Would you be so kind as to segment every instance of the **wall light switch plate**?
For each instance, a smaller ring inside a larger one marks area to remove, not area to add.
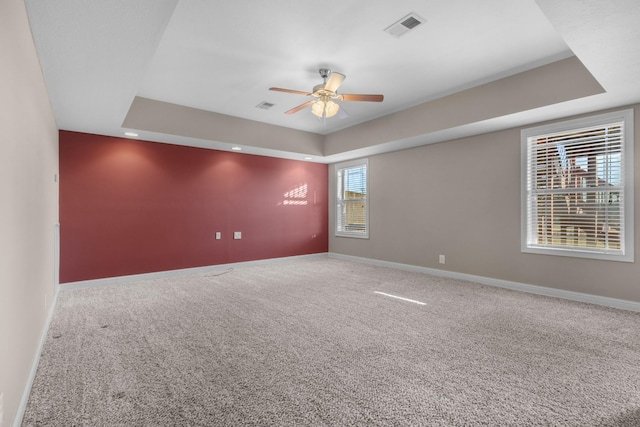
[[[216,232],[215,234],[215,238],[216,240],[220,240],[221,238],[221,232]]]
[[[237,231],[235,232],[234,233],[234,239],[238,240],[242,238],[242,233],[238,231]]]
[[[439,255],[439,263],[441,264],[445,264],[445,255]]]

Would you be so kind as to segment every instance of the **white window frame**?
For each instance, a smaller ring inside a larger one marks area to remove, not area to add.
[[[368,159],[360,159],[352,161],[340,163],[335,165],[336,190],[335,207],[335,236],[368,239],[370,227],[369,214],[369,164]],[[353,199],[345,200],[344,198],[342,174],[344,170],[362,167],[363,165],[366,169],[366,197],[362,199]],[[346,230],[341,220],[344,216],[341,212],[346,203],[352,203],[357,202],[364,203],[365,209],[365,222],[364,231],[355,231]]]
[[[525,129],[521,130],[521,252],[529,253],[564,256],[614,261],[634,262],[634,173],[633,169],[634,161],[634,134],[633,130],[634,118],[634,109],[613,112]],[[533,196],[529,177],[532,173],[528,156],[529,141],[533,141],[541,137],[561,133],[569,133],[591,127],[604,126],[619,122],[623,123],[622,163],[623,171],[622,189],[623,201],[621,220],[620,251],[607,251],[587,248],[561,247],[541,244],[537,242],[537,234],[532,223],[535,219],[528,217],[533,208],[530,202]]]

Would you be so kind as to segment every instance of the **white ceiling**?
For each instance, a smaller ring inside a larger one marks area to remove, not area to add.
[[[636,46],[640,39],[640,3],[636,0],[393,0],[328,0],[317,2],[297,0],[245,1],[163,0],[26,0],[32,30],[59,129],[118,136],[124,135],[123,123],[136,97],[148,99],[322,135],[326,135],[466,89],[576,55],[607,92],[584,100],[518,115],[518,124],[552,115],[565,115],[640,102],[640,55]],[[307,100],[304,96],[268,91],[271,86],[307,91],[322,81],[317,71],[323,66],[347,74],[340,93],[381,93],[386,97],[382,103],[342,102],[349,118],[318,120],[308,109],[289,116],[283,112]],[[142,139],[226,149],[233,141],[197,140],[188,135],[169,134],[148,129],[139,131]],[[412,11],[427,21],[400,38],[393,38],[382,30]],[[267,111],[255,107],[263,100],[276,105]],[[259,146],[246,152],[273,155]],[[283,151],[281,157],[296,157]]]

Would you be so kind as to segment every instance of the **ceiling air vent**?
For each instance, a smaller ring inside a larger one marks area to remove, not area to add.
[[[262,102],[255,107],[262,109],[267,110],[274,106],[275,104],[264,101]]]
[[[414,29],[426,21],[425,19],[414,13],[409,14],[388,27],[384,31],[397,38]]]

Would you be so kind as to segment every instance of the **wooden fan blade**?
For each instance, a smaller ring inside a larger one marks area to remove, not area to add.
[[[268,90],[283,92],[295,94],[298,94],[307,96],[311,95],[310,93],[306,92],[288,89],[280,88],[276,87],[272,87]]]
[[[285,112],[285,114],[293,114],[313,104],[313,103],[317,101],[315,99],[306,102]]]
[[[382,102],[384,98],[384,95],[374,94],[343,94],[338,96],[340,100],[347,101],[357,101],[378,102]]]
[[[334,72],[332,72],[329,76],[326,83],[324,87],[325,90],[335,93],[346,77],[346,76],[340,73]]]

